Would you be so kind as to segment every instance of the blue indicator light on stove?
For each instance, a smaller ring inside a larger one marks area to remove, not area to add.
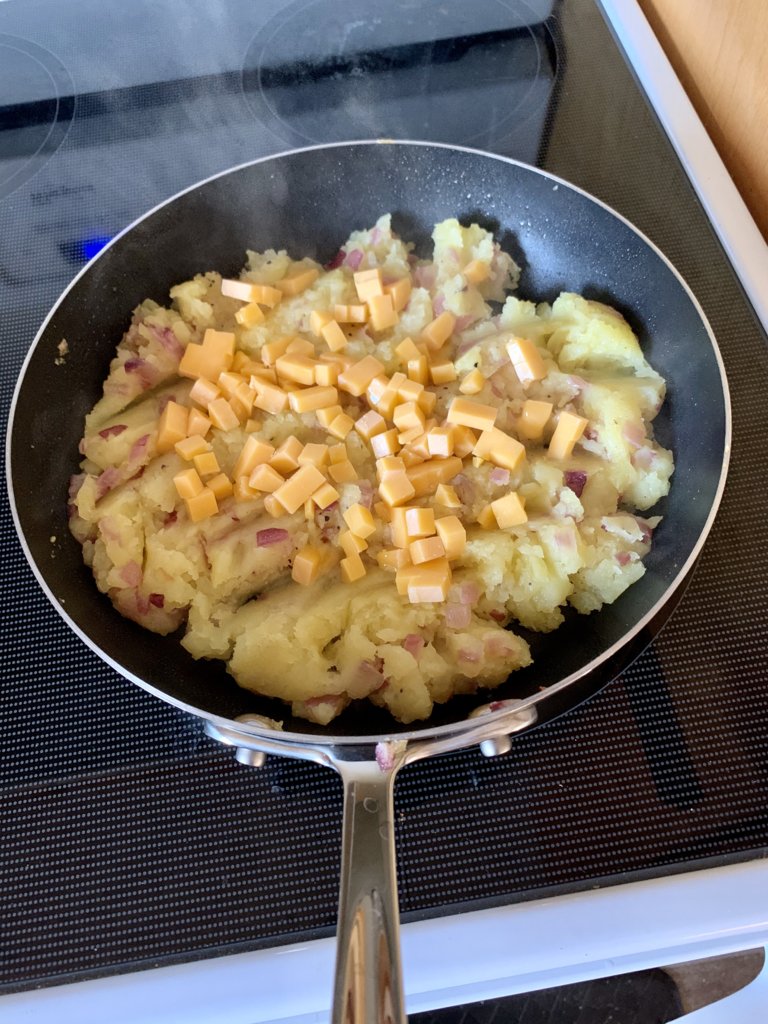
[[[80,256],[86,262],[93,258],[111,240],[111,236],[98,235],[91,238],[84,239],[79,242]]]

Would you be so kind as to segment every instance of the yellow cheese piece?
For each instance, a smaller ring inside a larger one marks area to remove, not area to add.
[[[256,466],[249,476],[248,481],[249,486],[254,490],[262,492],[273,493],[285,482],[283,476],[270,465],[264,463]]]
[[[340,568],[343,580],[348,583],[355,582],[366,575],[366,569],[358,554],[354,557],[348,555],[347,557],[342,559],[340,563]]]
[[[456,397],[452,402],[447,415],[447,422],[479,430],[487,430],[494,425],[498,412],[497,407],[482,404],[470,398]]]
[[[422,337],[426,343],[428,348],[435,351],[441,348],[451,335],[455,326],[456,318],[453,314],[446,310],[437,317],[422,330]]]
[[[384,368],[383,364],[373,356],[369,355],[356,362],[339,374],[338,381],[338,388],[356,397],[364,393],[373,379],[383,372]]]
[[[393,510],[383,501],[380,500],[373,503],[373,511],[376,516],[385,523],[390,523]]]
[[[420,497],[434,493],[439,483],[446,483],[453,479],[462,470],[462,460],[454,455],[447,458],[429,460],[407,469],[407,476],[413,486],[415,496]]]
[[[201,345],[190,343],[184,351],[179,364],[179,375],[192,378],[204,377],[209,380],[215,380],[221,372],[230,368],[234,359],[235,345],[235,335],[230,332],[223,332],[207,329]]]
[[[256,302],[250,302],[235,312],[235,318],[238,324],[246,328],[250,328],[264,321],[265,317],[263,310]]]
[[[268,463],[276,452],[272,445],[258,438],[254,435],[249,435],[246,440],[241,450],[235,465],[233,475],[237,477],[242,475],[249,476],[258,465]]]
[[[214,427],[226,432],[239,426],[240,420],[230,404],[225,398],[221,397],[208,404],[208,415]]]
[[[368,318],[368,311],[367,306],[363,304],[357,305],[344,305],[338,304],[333,307],[333,316],[336,321],[340,323],[352,323],[359,324],[366,323]]]
[[[404,472],[406,467],[403,459],[395,455],[387,455],[377,459],[376,466],[377,475],[379,480],[383,480],[388,474],[395,473]]]
[[[417,405],[415,401],[406,401],[396,407],[394,411],[393,418],[395,425],[399,431],[404,432],[410,431],[416,429],[420,433],[424,431],[425,423],[426,418],[422,409]]]
[[[218,513],[218,505],[216,496],[210,488],[205,487],[200,493],[190,498],[186,498],[186,505],[189,516],[192,522],[198,522]]]
[[[250,416],[256,396],[256,393],[247,384],[243,383],[236,390],[229,400],[232,408],[240,421],[246,421]]]
[[[306,385],[313,385],[315,378],[315,369],[316,361],[308,356],[297,352],[291,353],[286,352],[275,361],[275,368],[279,376],[291,381]]]
[[[394,548],[392,549],[384,549],[378,552],[376,559],[380,567],[387,570],[398,570],[410,564],[410,556],[407,550],[403,548]]]
[[[277,359],[285,354],[294,337],[290,335],[288,335],[264,344],[261,349],[261,355],[263,363],[266,367],[270,367],[274,365]]]
[[[518,435],[529,440],[538,440],[543,436],[544,430],[553,410],[553,404],[549,402],[533,400],[525,400],[516,427]]]
[[[406,367],[409,379],[423,385],[427,384],[429,380],[429,365],[426,356],[422,355],[407,362]]]
[[[428,431],[426,435],[426,445],[429,456],[443,458],[447,457],[453,454],[454,450],[454,428],[450,425],[442,427],[436,427]]]
[[[225,473],[221,472],[207,481],[207,487],[214,494],[218,502],[233,494],[233,485]]]
[[[264,498],[264,507],[266,512],[273,518],[280,518],[285,515],[285,510],[281,503],[275,498],[274,494],[266,494]]]
[[[336,320],[332,319],[322,327],[320,333],[331,351],[336,352],[343,350],[346,346],[347,342],[347,338],[342,329]]]
[[[360,553],[367,549],[368,545],[364,538],[355,535],[350,530],[340,532],[338,539],[339,545],[347,556],[354,558]]]
[[[391,297],[395,311],[399,313],[406,307],[409,301],[412,289],[412,283],[410,277],[405,277],[384,286],[384,292]]]
[[[319,576],[323,558],[322,552],[311,545],[307,545],[296,552],[294,556],[291,576],[294,582],[307,586],[314,582]]]
[[[390,455],[394,455],[398,449],[398,445],[397,430],[391,429],[375,435],[370,438],[370,446],[375,458],[379,459]]]
[[[274,492],[275,497],[290,514],[294,513],[321,487],[327,482],[319,469],[312,465],[304,465],[294,472],[291,477]]]
[[[197,471],[193,467],[174,475],[173,479],[174,485],[179,496],[184,499],[193,498],[203,491],[204,485]]]
[[[408,573],[407,592],[408,599],[412,603],[437,603],[445,601],[451,584],[451,574],[450,567],[446,558],[440,557],[431,561],[424,562],[420,565],[400,570]]]
[[[587,419],[566,411],[562,411],[559,416],[558,422],[548,447],[548,454],[555,459],[565,459],[571,454],[576,443],[582,435],[588,423]]]
[[[371,296],[368,302],[371,325],[375,331],[383,331],[395,326],[399,321],[399,315],[395,309],[392,296],[387,294]]]
[[[417,402],[424,391],[424,385],[411,379],[406,379],[400,380],[398,375],[398,382],[395,385],[393,377],[393,385],[396,389],[399,400],[404,403],[411,402]]]
[[[315,366],[315,384],[322,386],[332,386],[336,385],[340,370],[338,365],[333,363],[317,362]]]
[[[514,338],[507,342],[507,350],[511,361],[520,382],[524,384],[541,379],[546,376],[546,368],[541,355],[534,342],[526,338]]]
[[[392,385],[390,379],[383,375],[379,374],[372,379],[366,389],[366,394],[369,404],[377,406],[382,397],[389,392],[391,392],[396,395],[396,390]]]
[[[349,456],[346,444],[342,443],[329,446],[329,459],[331,464],[335,464],[346,461],[348,460]]]
[[[422,427],[418,426],[418,425],[398,434],[398,443],[404,446],[409,446],[418,438],[422,437],[424,432]]]
[[[407,533],[406,516],[410,508],[404,507],[393,507],[387,506],[390,510],[390,534],[392,542],[397,548],[403,549],[407,549],[411,539]]]
[[[322,443],[307,443],[298,457],[298,464],[301,465],[311,464],[321,468],[329,462],[329,445]]]
[[[358,475],[353,464],[348,459],[330,465],[328,468],[328,475],[337,483],[348,483],[353,482],[358,479]]]
[[[375,532],[376,526],[371,511],[358,503],[355,503],[343,513],[344,520],[352,533],[361,539],[365,539]]]
[[[315,491],[312,497],[312,501],[322,510],[327,508],[339,499],[339,493],[331,484],[327,482]]]
[[[187,426],[187,432],[188,436],[195,435],[205,437],[210,430],[212,425],[210,419],[197,409],[193,408],[189,410],[189,416]]]
[[[380,268],[375,268],[367,270],[355,272],[353,278],[360,302],[367,302],[372,298],[384,294],[384,290],[382,280],[382,274]]]
[[[325,408],[321,408],[316,411],[317,420],[321,425],[327,429],[336,418],[342,414],[342,409],[340,405],[336,404]]]
[[[418,400],[419,407],[429,416],[434,412],[437,399],[437,393],[425,389],[420,394]]]
[[[435,502],[447,508],[457,508],[461,507],[461,502],[453,486],[445,484],[440,484],[436,489],[434,497]]]
[[[354,426],[354,422],[351,417],[343,412],[335,417],[332,421],[326,428],[330,434],[342,440],[346,438]]]
[[[282,297],[282,292],[277,288],[268,285],[254,284],[251,285],[252,300],[260,304],[272,308],[279,302]]]
[[[336,388],[332,386],[322,386],[316,385],[289,394],[288,398],[292,411],[299,413],[304,413],[334,406],[338,398],[338,393]]]
[[[207,408],[208,404],[221,396],[221,392],[218,386],[211,381],[203,377],[199,377],[195,382],[190,391],[190,399]]]
[[[439,536],[429,536],[431,537],[422,538],[411,542],[408,548],[412,564],[417,565],[447,556],[443,542]]]
[[[246,422],[244,425],[244,429],[246,433],[253,433],[261,430],[263,425],[261,421],[255,418],[251,417]]]
[[[406,363],[411,360],[417,359],[424,356],[424,352],[415,344],[411,337],[406,337],[396,346],[394,350],[402,362]]]
[[[264,381],[260,381],[256,378],[252,378],[252,382],[256,382],[257,395],[254,401],[254,406],[273,415],[281,412],[287,407],[289,395],[278,386]]]
[[[516,492],[509,492],[508,494],[490,503],[491,508],[499,528],[506,528],[524,524],[528,519],[524,506],[524,502]]]
[[[473,455],[491,462],[495,465],[516,472],[525,459],[526,451],[524,445],[514,438],[499,429],[494,427],[481,433],[473,450]]]
[[[252,282],[232,279],[222,279],[221,284],[221,294],[226,297],[232,298],[245,303],[255,302]]]
[[[304,291],[313,284],[319,275],[319,270],[316,268],[305,268],[288,275],[276,282],[276,286],[283,295],[288,296],[294,296]]]
[[[413,508],[409,508],[405,510],[405,527],[409,538],[416,539],[427,537],[434,535],[436,531],[436,524],[433,510],[430,508],[417,507]]]
[[[401,505],[416,495],[416,489],[406,473],[400,471],[387,474],[379,484],[379,493],[382,499],[391,507]]]
[[[289,343],[285,351],[286,354],[299,354],[314,357],[316,353],[314,343],[306,339],[296,335]]]
[[[309,320],[311,332],[317,337],[321,337],[323,328],[333,320],[333,313],[326,311],[319,311],[315,310],[311,312]]]
[[[249,483],[249,477],[246,475],[242,475],[235,478],[233,486],[234,499],[239,502],[249,502],[254,500],[260,496],[258,491],[252,488]]]
[[[460,558],[464,553],[466,546],[466,531],[460,519],[454,515],[441,518],[436,521],[436,531],[443,544],[446,557],[450,560]]]
[[[434,385],[443,385],[451,382],[457,379],[456,369],[454,363],[448,359],[440,358],[442,359],[433,359],[429,368],[430,377]]]
[[[470,454],[473,450],[477,440],[477,436],[470,428],[459,425],[454,427],[454,454],[461,458],[463,458]]]
[[[201,477],[214,476],[221,471],[216,455],[213,451],[207,451],[193,457],[194,466],[198,473]]]
[[[273,455],[269,458],[269,464],[280,473],[284,475],[292,472],[297,469],[299,464],[298,460],[303,449],[303,445],[294,435],[290,435],[275,451]]]
[[[477,523],[487,530],[494,530],[497,526],[497,522],[493,510],[490,505],[486,505],[477,516]]]
[[[156,448],[158,454],[162,454],[173,449],[176,444],[187,437],[190,412],[188,408],[170,400],[165,406],[159,420]]]
[[[467,282],[474,285],[481,283],[487,279],[490,275],[490,265],[486,262],[477,259],[470,261],[464,268],[463,273]]]
[[[264,368],[261,365],[255,362],[243,350],[236,350],[231,367],[232,372],[243,374],[247,376],[255,370],[260,370]]]
[[[370,442],[373,437],[386,432],[387,426],[383,417],[377,411],[371,410],[355,421],[355,429],[360,436],[365,440]]]

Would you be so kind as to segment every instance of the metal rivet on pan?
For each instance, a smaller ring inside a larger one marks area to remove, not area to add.
[[[507,753],[511,748],[511,739],[507,736],[499,736],[501,737],[490,738],[482,741],[479,746],[481,753],[487,757],[493,757]]]
[[[242,764],[250,767],[259,768],[263,766],[266,760],[266,754],[262,751],[257,750],[245,747],[237,747],[235,751],[235,759]]]

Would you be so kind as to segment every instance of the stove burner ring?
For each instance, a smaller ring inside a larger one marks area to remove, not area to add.
[[[363,138],[386,137],[469,144],[486,148],[515,147],[516,135],[524,148],[534,147],[542,134],[557,72],[557,47],[546,21],[552,9],[551,0],[477,0],[469,6],[461,0],[426,5],[417,0],[393,0],[383,8],[357,0],[298,0],[273,17],[252,40],[243,63],[242,84],[245,97],[257,117],[289,144],[302,145]]]
[[[0,33],[0,143],[0,201],[8,196],[39,171],[64,141],[73,118],[75,106],[75,88],[71,76],[62,62],[50,51],[26,39]]]

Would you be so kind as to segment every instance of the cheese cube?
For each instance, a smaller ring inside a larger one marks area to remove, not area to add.
[[[405,432],[417,429],[420,433],[424,431],[425,423],[426,419],[423,410],[413,401],[407,401],[397,406],[394,411],[393,418],[395,425],[399,431]]]
[[[473,450],[477,440],[477,436],[470,428],[459,425],[454,427],[454,454],[461,458],[463,458],[470,454]]]
[[[376,375],[370,382],[366,390],[366,395],[370,405],[377,406],[382,396],[391,391],[396,395],[396,389],[394,389],[389,379],[383,375]]]
[[[373,435],[370,439],[370,446],[375,458],[379,459],[386,456],[394,455],[398,447],[397,430],[392,429]]]
[[[285,482],[283,476],[268,464],[261,464],[256,466],[249,476],[248,483],[251,488],[260,492],[273,493]]]
[[[407,588],[408,599],[412,603],[437,603],[445,601],[451,584],[451,571],[446,558],[441,557],[414,567],[414,573],[408,577]],[[409,568],[401,571],[408,572]]]
[[[559,416],[558,422],[548,447],[548,454],[555,459],[565,459],[571,454],[576,443],[582,435],[588,423],[587,419],[566,411],[562,411]]]
[[[221,395],[221,391],[217,385],[203,377],[199,377],[195,382],[190,391],[190,399],[207,408],[208,404],[213,401]]]
[[[263,425],[261,421],[255,418],[251,417],[246,422],[244,425],[244,429],[246,433],[253,433],[261,430]]]
[[[326,428],[330,434],[342,440],[346,438],[354,426],[354,422],[351,417],[344,413],[341,413],[333,419],[333,420]]]
[[[200,494],[204,490],[204,485],[197,472],[193,467],[176,474],[173,478],[173,482],[179,496],[184,499],[192,498]]]
[[[222,472],[213,477],[207,481],[207,487],[214,494],[218,502],[233,494],[233,485],[227,476]]]
[[[394,307],[393,299],[391,295],[384,294],[371,296],[368,303],[371,325],[375,331],[383,331],[395,326],[399,320],[399,316]]]
[[[503,529],[523,524],[528,520],[523,501],[516,492],[509,492],[508,494],[490,503],[494,516],[499,527]]]
[[[252,378],[252,382],[256,382],[257,395],[254,401],[254,407],[261,409],[261,410],[272,414],[276,414],[284,411],[288,403],[288,395],[283,389],[276,385],[260,381],[256,378]]]
[[[382,274],[380,268],[375,268],[367,270],[355,272],[353,278],[360,302],[367,302],[372,298],[384,294],[384,290],[382,280]]]
[[[358,475],[353,464],[348,460],[344,460],[330,465],[328,468],[328,475],[337,483],[346,483],[353,482],[358,479]]]
[[[162,454],[173,449],[176,444],[187,437],[190,412],[198,410],[191,410],[171,400],[167,402],[159,419],[156,447],[157,453]]]
[[[319,275],[319,269],[312,267],[299,269],[287,275],[283,278],[276,282],[276,286],[283,295],[288,296],[294,296],[304,291],[316,280]]]
[[[235,318],[238,324],[246,328],[250,328],[264,321],[265,317],[263,310],[256,302],[250,302],[235,312]]]
[[[446,556],[449,560],[461,557],[465,551],[466,543],[466,531],[460,519],[453,514],[437,520],[435,525],[437,534],[443,544]]]
[[[398,398],[397,393],[394,388],[388,388],[381,396],[377,402],[370,404],[375,404],[376,409],[386,418],[391,419],[398,402]]]
[[[436,427],[428,431],[426,435],[426,447],[430,456],[445,458],[453,454],[454,448],[454,428],[450,425],[442,427]]]
[[[319,311],[315,310],[311,312],[309,320],[311,331],[319,338],[322,334],[322,329],[333,320],[333,314],[327,311]]]
[[[376,559],[381,568],[387,570],[397,570],[410,564],[410,556],[407,550],[400,548],[394,548],[392,549],[384,549],[378,552]]]
[[[369,355],[356,362],[339,374],[338,381],[338,388],[356,397],[362,395],[375,377],[383,372],[384,368],[383,364],[373,356]]]
[[[249,483],[249,477],[245,475],[235,477],[233,488],[234,497],[237,502],[248,502],[253,501],[260,496],[258,491],[252,488]]]
[[[439,536],[432,536],[416,540],[411,542],[408,549],[412,563],[416,565],[426,562],[445,557],[446,553],[443,542]]]
[[[402,505],[416,494],[416,490],[413,484],[405,472],[401,471],[388,474],[379,484],[379,493],[382,499],[391,507]]]
[[[275,360],[275,369],[280,377],[306,385],[314,385],[316,361],[308,356],[300,353],[286,353]]]
[[[315,364],[314,374],[315,384],[322,386],[335,386],[340,370],[337,364],[323,362],[319,362]]]
[[[221,397],[208,404],[208,415],[212,423],[216,428],[226,432],[239,426],[240,420],[230,404],[225,398]]]
[[[419,567],[414,567],[410,559],[410,554],[406,550],[407,559],[402,565],[397,568],[395,576],[395,582],[398,593],[403,596],[407,595],[409,582],[414,578],[417,578],[419,574]]]
[[[291,576],[294,581],[304,586],[308,586],[318,578],[323,558],[322,552],[315,547],[308,545],[296,552],[294,556]]]
[[[377,459],[376,465],[377,475],[379,480],[383,480],[388,474],[399,472],[404,472],[406,467],[401,457],[393,455],[388,455]]]
[[[477,516],[477,521],[480,526],[487,530],[494,530],[497,526],[497,522],[493,510],[490,505],[486,505]]]
[[[429,365],[426,356],[422,356],[412,359],[407,362],[406,367],[409,379],[422,385],[428,384],[429,378]]]
[[[409,446],[417,439],[422,437],[424,433],[423,429],[418,425],[398,434],[398,441],[400,445]]]
[[[448,508],[459,508],[462,504],[453,486],[445,484],[439,484],[435,491],[434,500],[437,503]]]
[[[242,475],[249,476],[258,465],[268,463],[276,453],[274,447],[270,444],[261,440],[254,435],[249,435],[245,441],[235,465],[233,475],[237,477]]]
[[[298,459],[303,449],[303,445],[295,436],[291,435],[281,444],[269,459],[269,465],[284,475],[293,472],[299,465]]]
[[[457,376],[455,365],[450,359],[433,359],[429,368],[430,377],[434,385],[443,385],[456,380]]]
[[[264,498],[264,507],[266,512],[273,518],[280,518],[285,515],[285,510],[281,503],[275,498],[274,494],[266,494]]]
[[[476,285],[486,280],[490,275],[490,266],[487,262],[476,259],[469,261],[464,268],[463,273],[466,281],[470,284]]]
[[[207,451],[193,457],[194,466],[201,477],[210,476],[214,476],[221,471],[216,455],[213,451]]]
[[[439,483],[446,483],[453,479],[462,470],[462,460],[454,455],[446,458],[429,460],[407,469],[407,476],[413,486],[415,496],[420,497],[434,493]]]
[[[483,430],[491,428],[495,422],[498,412],[497,407],[482,404],[470,398],[456,397],[452,402],[447,415],[447,419],[449,423],[466,426],[474,429]]]
[[[505,468],[513,472],[517,471],[525,459],[525,447],[521,442],[495,427],[482,432],[473,450],[473,454],[478,457],[487,460],[500,467]]]
[[[316,411],[317,420],[320,424],[327,429],[336,418],[342,414],[342,408],[339,404],[321,408]]]
[[[406,307],[409,301],[412,289],[412,284],[409,277],[405,277],[384,286],[384,292],[392,298],[393,306],[396,312],[400,312]]]
[[[368,308],[364,305],[340,305],[338,304],[333,307],[333,316],[336,321],[340,323],[354,323],[359,324],[366,323],[368,318]]]
[[[546,376],[546,368],[541,355],[534,342],[526,338],[514,338],[507,342],[507,350],[511,361],[520,382],[524,384],[541,379]]]
[[[261,355],[263,363],[266,367],[270,367],[274,365],[277,359],[285,354],[289,346],[294,339],[293,335],[289,335],[266,343],[261,347]]]
[[[413,402],[417,402],[424,389],[424,385],[411,379],[404,379],[395,385],[398,397],[402,403]]]
[[[240,421],[244,421],[248,419],[251,413],[256,394],[246,383],[239,385],[235,392],[229,399],[231,407]]]
[[[417,507],[405,509],[405,521],[406,531],[410,539],[415,539],[432,536],[436,531],[435,519],[433,510],[430,508]]]
[[[340,568],[343,580],[348,583],[355,582],[366,575],[366,569],[358,554],[356,557],[348,556],[340,561]]]
[[[396,346],[394,350],[402,362],[406,363],[411,360],[418,359],[424,356],[423,352],[410,337],[407,337]]]
[[[390,507],[390,535],[393,543],[397,548],[406,549],[410,543],[411,539],[407,532],[406,516],[409,509],[404,507]]]
[[[371,511],[358,503],[355,503],[343,513],[344,520],[352,533],[361,538],[365,539],[375,532],[376,526]]]
[[[347,461],[349,456],[347,446],[343,443],[332,445],[329,446],[329,460],[331,464],[336,464],[342,462]]]
[[[193,343],[188,344],[179,362],[179,374],[184,377],[195,378],[203,377],[209,380],[215,380],[221,372],[230,368],[234,359],[235,345],[235,335],[230,332],[221,332],[207,329],[201,345]]]
[[[339,534],[338,541],[339,545],[348,557],[354,558],[360,553],[368,548],[367,542],[362,538],[354,534],[350,531],[343,531]]]
[[[313,493],[312,500],[322,511],[327,508],[339,499],[339,493],[331,484],[326,482]]]
[[[529,440],[538,440],[543,436],[544,430],[553,410],[553,404],[549,402],[532,400],[526,400],[524,404],[516,426],[518,435]]]
[[[347,338],[342,329],[336,320],[333,319],[321,327],[320,333],[331,351],[336,352],[343,350],[346,346],[347,342]]]
[[[365,440],[370,442],[373,437],[386,432],[387,427],[384,419],[377,411],[371,410],[355,421],[355,429],[360,436]]]
[[[299,413],[304,413],[334,406],[338,398],[338,393],[336,388],[332,386],[322,386],[316,385],[289,394],[288,398],[292,411]]]
[[[393,509],[392,509],[383,501],[380,500],[373,503],[373,511],[379,519],[386,523],[390,523]]]
[[[281,291],[277,288],[267,285],[251,284],[251,300],[271,308],[279,302],[282,297]]]
[[[221,294],[226,297],[232,298],[245,303],[249,303],[255,301],[253,293],[253,286],[252,282],[239,280],[227,279],[222,279],[221,284]]]
[[[447,310],[442,313],[423,329],[422,336],[426,343],[428,348],[434,351],[440,349],[452,334],[456,321],[456,317]]]
[[[329,457],[329,447],[327,444],[315,443],[307,443],[298,457],[298,465],[312,464],[320,468],[328,463]]]
[[[436,393],[428,390],[423,390],[418,397],[417,403],[427,416],[430,416],[434,411],[436,405],[437,397]]]
[[[210,488],[205,487],[200,493],[190,498],[186,499],[186,505],[189,516],[192,522],[198,522],[218,513],[218,505],[216,496]]]
[[[289,513],[294,513],[321,487],[327,482],[319,469],[312,465],[305,465],[296,470],[289,479],[274,492],[275,497]]]
[[[314,344],[310,341],[297,335],[289,343],[285,351],[286,354],[296,354],[305,355],[310,357],[314,357],[316,353]]]
[[[423,456],[414,451],[410,445],[402,448],[398,454],[407,469],[420,464],[426,460]]]

